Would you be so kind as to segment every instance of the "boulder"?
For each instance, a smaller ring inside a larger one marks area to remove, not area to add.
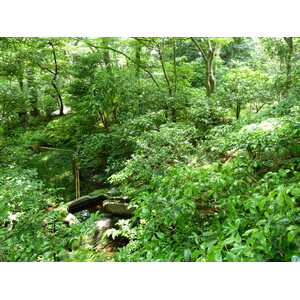
[[[68,224],[70,226],[74,224],[80,223],[79,222],[79,221],[73,214],[69,213],[68,213],[66,217],[63,220],[63,222]]]
[[[95,221],[96,229],[93,239],[95,243],[100,242],[104,232],[105,232],[109,229],[114,228],[116,224],[119,220],[119,218],[108,214],[103,214],[100,219]]]
[[[133,216],[135,208],[126,203],[120,201],[112,200],[107,200],[103,201],[103,211],[110,214],[124,216]]]
[[[102,201],[106,199],[106,195],[92,196],[86,195],[71,201],[67,203],[68,208],[69,212],[74,213],[82,210],[92,206],[101,205]]]

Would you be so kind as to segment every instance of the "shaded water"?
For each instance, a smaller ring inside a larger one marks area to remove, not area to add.
[[[86,220],[91,216],[91,212],[87,209],[83,209],[85,210],[82,210],[78,212],[74,213],[74,215],[78,220],[78,221],[82,222]]]

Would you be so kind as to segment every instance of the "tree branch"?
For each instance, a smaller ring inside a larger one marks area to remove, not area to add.
[[[202,56],[205,61],[207,61],[207,57],[204,51],[194,37],[191,37],[192,41],[193,41],[197,48],[201,53]]]
[[[129,60],[133,62],[134,64],[138,66],[146,72],[151,78],[156,85],[157,87],[161,87],[159,85],[151,73],[144,67],[140,64],[136,62],[130,57],[128,55],[121,51],[110,47],[103,47],[94,45],[91,43],[87,41],[84,42],[90,47],[93,47],[97,49],[99,49],[110,50],[120,54],[124,56]]]
[[[55,73],[55,72],[41,65],[37,62],[36,62],[39,67],[44,70],[46,70],[54,75]]]

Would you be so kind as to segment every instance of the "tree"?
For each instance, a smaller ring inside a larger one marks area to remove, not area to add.
[[[294,51],[294,46],[293,37],[285,37],[283,38],[287,45],[286,56],[286,79],[284,93],[287,94],[292,85],[293,79],[293,72],[292,68],[293,66],[292,62]]]
[[[19,87],[19,100],[16,104],[15,108],[18,110],[17,113],[18,114],[20,123],[24,126],[26,126],[28,117],[27,116],[27,104],[25,82],[25,72],[27,63],[26,56],[26,44],[27,40],[18,38],[1,38],[0,42],[1,50],[2,50],[1,71],[0,75],[5,78],[9,80],[9,86],[7,90],[8,94],[13,85],[17,84]]]
[[[223,78],[219,93],[217,97],[221,97],[231,106],[235,106],[235,115],[236,119],[240,118],[241,109],[247,104],[250,104],[254,106],[256,112],[258,112],[266,103],[272,99],[270,92],[271,82],[270,77],[266,74],[260,71],[254,71],[247,67],[241,67],[239,68],[234,68],[229,70]]]
[[[207,97],[211,97],[216,88],[215,65],[214,61],[216,56],[218,56],[220,52],[221,46],[230,43],[231,38],[199,38],[199,39],[192,37],[191,39],[201,54],[201,58],[203,59],[205,66],[205,83],[206,93]]]
[[[62,97],[61,89],[60,89],[58,81],[58,77],[60,77],[60,71],[59,73],[60,67],[58,62],[56,46],[55,43],[57,43],[57,39],[49,39],[51,40],[44,39],[46,40],[42,40],[40,45],[39,46],[43,55],[36,54],[35,59],[36,62],[39,67],[43,70],[49,72],[53,76],[51,79],[51,84],[53,87],[55,91],[58,102],[59,110],[59,114],[61,117],[64,113],[64,105]],[[52,58],[52,62],[50,57],[47,62],[45,59],[46,57],[45,53],[49,53]],[[63,45],[59,44],[58,45],[61,49]],[[49,49],[49,45],[50,47],[50,52]]]
[[[281,38],[260,38],[261,43],[266,53],[272,58],[279,60],[280,64],[280,69],[281,74],[276,74],[277,82],[276,86],[279,91],[280,95],[287,96],[294,84],[296,83],[294,79],[296,70],[295,66],[296,66],[298,61],[296,56],[297,52],[297,48],[299,40],[298,38],[290,37],[283,37]]]

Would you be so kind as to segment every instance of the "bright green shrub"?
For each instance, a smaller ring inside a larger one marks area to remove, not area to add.
[[[238,195],[232,193],[230,196],[219,199],[220,207],[224,208],[223,212],[214,216],[210,226],[203,233],[203,242],[201,249],[206,248],[204,258],[209,261],[289,261],[295,256],[299,256],[300,252],[299,225],[299,208],[296,203],[300,198],[299,172],[293,172],[289,170],[281,170],[277,173],[268,173],[257,184],[253,184],[252,188]],[[286,182],[289,173],[293,173],[294,178],[289,179],[290,183]]]
[[[136,141],[136,147],[132,158],[126,162],[125,168],[111,177],[111,181],[115,183],[124,182],[133,182],[139,186],[148,182],[152,177],[163,174],[166,169],[179,162],[184,163],[188,162],[193,151],[192,141],[196,133],[196,129],[191,126],[180,124],[169,123],[161,126],[159,130],[153,130],[143,133]]]

